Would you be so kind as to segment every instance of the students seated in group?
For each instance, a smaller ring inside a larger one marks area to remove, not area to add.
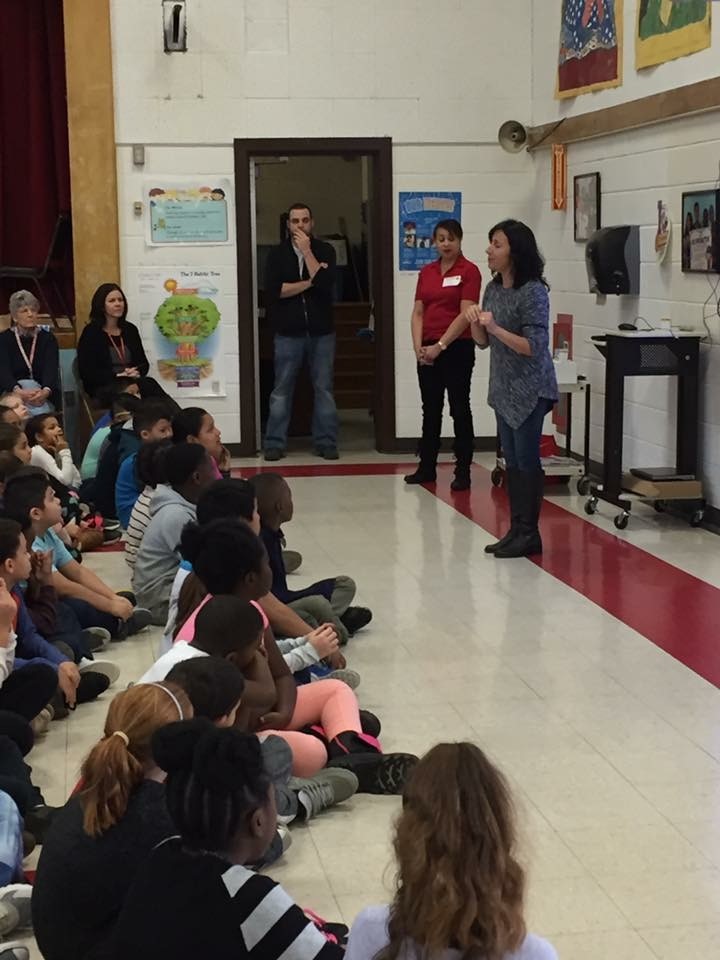
[[[4,494],[4,510],[7,515],[17,520],[24,529],[29,524],[34,536],[33,551],[53,551],[53,585],[60,599],[72,607],[82,628],[101,627],[108,631],[114,640],[122,640],[147,626],[152,618],[148,611],[134,605],[127,597],[116,594],[93,571],[75,561],[53,529],[62,517],[60,503],[44,475],[23,475],[19,473],[10,478],[6,484]]]
[[[131,383],[112,393],[108,398],[107,404],[109,412],[97,421],[87,445],[80,468],[80,472],[83,483],[88,483],[96,478],[98,471],[100,458],[114,426],[121,427],[132,418],[133,413],[140,405],[139,386],[135,383]],[[94,500],[94,495],[87,494]]]
[[[524,913],[525,875],[517,854],[517,826],[510,789],[504,776],[473,743],[441,743],[432,748],[418,763],[404,790],[402,811],[395,827],[394,849],[397,861],[396,893],[391,905],[365,908],[352,925],[345,960],[419,960],[425,956],[446,960],[457,957],[493,958],[497,960],[557,960],[556,950],[546,941],[527,933]]]
[[[102,738],[92,749],[82,764],[79,790],[55,817],[46,837],[38,864],[32,903],[35,935],[44,960],[68,960],[72,958],[109,957],[109,939],[129,886],[155,846],[177,833],[165,806],[164,774],[154,762],[149,744],[154,733],[167,724],[192,717],[192,707],[182,688],[166,683],[134,686],[116,696],[110,704]]]
[[[172,412],[162,398],[143,401],[133,415],[133,430],[142,445],[169,439],[172,435]],[[139,450],[127,456],[120,466],[116,482],[116,515],[124,529],[128,527],[132,510],[144,486],[137,476],[136,465]]]
[[[24,425],[30,415],[27,408],[19,394],[9,393],[5,393],[0,396],[0,422],[7,423],[24,428]]]
[[[207,487],[200,496],[197,506],[197,521],[201,526],[215,519],[234,518],[244,520],[257,535],[260,530],[260,520],[257,512],[254,488],[249,481],[238,478],[229,478],[216,481]],[[173,641],[177,623],[178,600],[183,589],[185,617],[201,601],[205,594],[204,588],[191,573],[191,565],[183,560],[174,581],[170,597],[168,620],[161,646],[162,651],[168,649]],[[311,633],[312,627],[300,618],[296,612],[269,593],[259,601],[275,633],[283,637],[303,637]],[[333,662],[334,667],[345,666],[337,654]]]
[[[273,732],[287,741],[293,752],[293,772],[299,776],[310,776],[328,764],[352,770],[359,779],[361,792],[397,793],[417,758],[408,754],[383,755],[375,738],[379,732],[379,720],[364,712],[367,733],[363,728],[356,697],[350,687],[337,680],[324,680],[298,687],[277,647],[270,625],[265,621],[264,644],[267,657],[255,665],[264,674],[255,687],[246,679],[245,711],[248,729]],[[183,556],[192,563],[194,572],[206,589],[207,596],[185,621],[177,637],[177,643],[193,640],[197,614],[212,595],[231,594],[247,601],[257,601],[267,593],[272,577],[264,545],[241,520],[219,520],[205,525],[189,524],[183,532],[181,547]],[[311,725],[314,733],[304,732]]]
[[[197,502],[201,492],[214,480],[215,470],[211,457],[200,444],[180,443],[172,447],[165,456],[164,466],[167,483],[156,490],[150,506],[151,520],[145,531],[137,554],[133,575],[133,588],[140,604],[150,610],[153,624],[164,625],[167,620],[170,590],[181,561],[179,550],[180,539],[184,526],[195,519]]]
[[[264,622],[262,612],[255,604],[230,595],[221,595],[210,598],[197,615],[193,637],[189,643],[180,642],[158,660],[142,677],[141,682],[167,680],[180,684],[189,696],[197,716],[204,716],[219,725],[236,725],[246,730],[257,705],[262,705],[273,692],[262,684],[269,678],[263,651]],[[358,789],[358,779],[350,770],[336,769],[321,770],[309,777],[292,779],[292,753],[284,740],[277,736],[260,734],[267,770],[276,787],[278,812],[285,824],[297,819],[305,821],[322,811],[351,797]],[[225,679],[217,664],[229,665],[242,680],[243,693],[241,705],[236,685]],[[265,854],[264,862],[270,862],[277,857]],[[276,856],[283,851],[274,844]]]
[[[173,419],[173,442],[178,443],[197,443],[204,447],[212,458],[215,469],[215,479],[228,474],[230,467],[230,454],[222,443],[221,433],[212,416],[202,408],[196,407],[189,407],[178,411]]]
[[[31,449],[31,464],[44,470],[48,475],[67,487],[79,489],[81,482],[80,474],[73,461],[72,454],[59,421],[55,412],[32,416],[26,425],[25,430]]]
[[[292,607],[303,619],[316,624],[334,622],[341,645],[372,620],[372,612],[365,607],[350,606],[357,590],[355,584],[348,576],[339,576],[321,581],[301,590],[290,590],[287,585],[286,572],[282,555],[284,542],[281,525],[292,520],[294,509],[291,491],[288,484],[281,475],[273,473],[262,473],[253,478],[261,524],[261,536],[268,552],[273,575],[272,588],[273,594],[281,601]]]
[[[131,957],[135,960],[156,960],[161,942],[163,955],[178,960],[196,960],[197,956],[227,958],[238,956],[268,960],[342,960],[342,947],[329,941],[277,883],[245,867],[258,861],[275,833],[277,816],[274,790],[265,769],[258,739],[234,729],[219,729],[206,720],[200,719],[159,730],[152,740],[156,763],[167,772],[166,801],[178,836],[155,848],[128,893],[115,930],[115,957]]]
[[[125,535],[125,558],[130,568],[134,569],[137,553],[150,520],[150,503],[158,485],[166,483],[164,463],[165,456],[171,446],[170,441],[164,440],[145,444],[139,449],[135,463],[135,470],[139,484],[143,487],[131,512]]]

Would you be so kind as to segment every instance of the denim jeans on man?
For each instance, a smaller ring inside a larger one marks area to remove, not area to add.
[[[292,337],[276,335],[274,342],[275,385],[270,398],[264,445],[265,449],[285,449],[297,376],[306,357],[314,392],[314,403],[312,423],[312,434],[315,448],[337,447],[337,414],[333,391],[335,347],[336,338],[334,333],[324,335]]]
[[[497,414],[497,422],[501,448],[507,467],[529,472],[533,472],[541,469],[540,450],[540,442],[544,418],[553,406],[553,402],[542,397],[526,420],[516,429],[512,428]]]

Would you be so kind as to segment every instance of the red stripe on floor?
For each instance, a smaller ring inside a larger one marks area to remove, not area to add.
[[[720,619],[720,590],[713,586],[594,525],[558,505],[545,500],[541,518],[544,553],[532,562],[636,631],[715,686],[720,687],[720,642],[716,639]],[[499,536],[507,528],[508,514],[505,492],[492,486],[489,471],[476,465],[473,470],[473,487],[470,492],[455,493],[450,490],[451,463],[440,466],[438,483],[426,489],[494,536]],[[388,462],[372,464],[279,465],[277,471],[288,477],[382,476],[403,474],[415,468],[413,463]],[[266,468],[233,470],[234,475],[252,476]]]

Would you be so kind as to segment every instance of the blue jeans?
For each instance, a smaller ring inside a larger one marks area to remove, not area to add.
[[[540,443],[544,419],[547,413],[552,409],[553,403],[549,399],[541,398],[534,409],[519,427],[513,428],[506,423],[499,414],[496,416],[501,448],[507,467],[529,472],[533,472],[541,469],[540,450]]]
[[[337,414],[333,391],[335,347],[335,333],[319,336],[289,337],[276,335],[274,342],[275,385],[269,401],[269,411],[264,443],[264,449],[285,449],[287,442],[287,433],[292,411],[292,404],[297,376],[306,357],[308,362],[314,393],[314,405],[312,423],[313,444],[319,448],[337,446]]]

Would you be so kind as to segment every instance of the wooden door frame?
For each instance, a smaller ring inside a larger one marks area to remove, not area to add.
[[[252,263],[250,159],[266,156],[314,156],[339,155],[372,157],[373,188],[369,243],[372,265],[374,315],[379,318],[375,333],[374,407],[376,447],[381,453],[396,450],[394,309],[394,249],[392,159],[392,140],[388,137],[375,138],[278,138],[234,139],[234,153],[237,256],[238,322],[241,442],[236,448],[239,456],[255,456],[256,419],[259,415],[255,400],[255,335]]]

